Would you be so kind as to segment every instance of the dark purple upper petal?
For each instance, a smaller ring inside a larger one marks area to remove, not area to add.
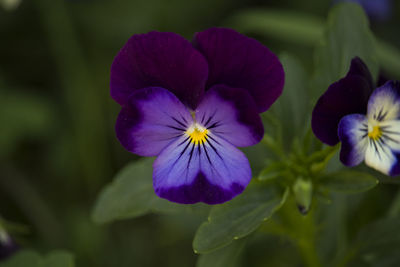
[[[208,129],[213,133],[223,138],[232,144],[241,147],[250,146],[259,143],[264,135],[264,130],[262,122],[253,99],[245,89],[233,88],[223,85],[216,85],[206,92],[206,93],[196,110],[196,120],[204,127]]]
[[[315,106],[312,115],[312,129],[315,135],[324,143],[330,145],[334,145],[339,142],[338,133],[338,125],[341,119],[346,115],[355,113],[362,114],[366,114],[367,110],[368,99],[373,90],[372,79],[367,67],[365,65],[358,57],[352,60],[350,69],[346,77],[330,85],[326,92],[320,97]]]
[[[123,107],[118,117],[116,124],[116,131],[117,137],[122,145],[130,152],[143,156],[156,156],[170,143],[182,135],[192,123],[192,118],[186,107],[177,99],[175,95],[165,89],[157,87],[152,87],[139,90],[132,95]]]
[[[206,81],[208,76],[208,69],[206,60],[190,43],[182,37],[174,33],[158,32],[152,32],[145,34],[137,34],[132,36],[120,51],[115,58],[111,68],[111,79],[110,83],[111,91],[111,97],[121,105],[125,104],[129,96],[136,90],[147,87],[161,87],[167,89],[173,93],[185,104],[194,109],[200,97],[203,95]]]
[[[231,29],[219,28],[210,28],[210,29],[197,33],[194,38],[194,45],[205,57],[209,65],[209,77],[207,83],[207,89],[216,84],[224,84],[236,88],[242,88],[248,91],[257,105],[258,112],[262,112],[268,109],[281,94],[284,83],[284,73],[282,65],[276,56],[266,47],[254,39],[245,36]]]

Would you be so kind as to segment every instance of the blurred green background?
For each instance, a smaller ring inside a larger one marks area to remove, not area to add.
[[[280,1],[256,0],[210,0],[196,1],[174,0],[23,0],[13,9],[0,8],[0,215],[9,221],[23,225],[10,233],[20,246],[46,253],[55,249],[66,249],[75,255],[77,266],[119,266],[194,266],[197,258],[192,249],[192,240],[198,225],[208,217],[205,211],[172,215],[151,215],[102,226],[95,225],[91,220],[90,214],[98,194],[102,187],[111,181],[116,172],[129,162],[138,157],[125,151],[115,138],[114,123],[120,107],[109,96],[109,71],[113,58],[131,35],[155,30],[176,32],[190,39],[195,32],[214,26],[238,26],[231,23],[232,18],[250,8],[258,10],[282,10],[303,14],[313,20],[325,19],[332,2],[327,0]],[[296,56],[306,68],[306,72],[311,72],[314,46],[282,39],[249,32],[276,53],[288,52]],[[384,20],[372,20],[372,29],[376,36],[400,48],[399,21],[399,4],[395,3],[390,17]],[[271,238],[248,251],[249,266],[265,266],[265,251],[274,247],[279,240]],[[362,216],[373,216],[380,206],[388,202],[382,192],[374,191],[369,196],[378,207]],[[298,256],[287,243],[281,245],[287,253],[294,253],[293,262]],[[293,265],[276,265],[272,262],[270,266],[297,266]]]

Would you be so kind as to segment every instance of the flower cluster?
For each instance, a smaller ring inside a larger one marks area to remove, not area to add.
[[[357,58],[352,60],[350,69],[346,77],[331,85],[318,101],[313,111],[312,122],[312,128],[316,136],[323,142],[329,145],[334,145],[341,141],[340,161],[348,167],[357,165],[364,161],[369,166],[385,174],[393,176],[400,175],[400,86],[398,82],[390,81],[374,90],[371,74],[361,59]]]
[[[146,157],[157,156],[153,166],[153,185],[157,196],[179,203],[189,203],[204,202],[210,204],[215,204],[227,201],[243,191],[251,179],[251,168],[245,155],[237,148],[254,145],[262,139],[264,131],[259,113],[266,111],[281,94],[284,82],[284,72],[278,58],[267,48],[255,40],[242,35],[233,30],[221,28],[212,28],[195,35],[192,43],[174,33],[154,32],[132,36],[114,59],[111,70],[111,95],[122,107],[116,123],[117,138],[128,151]]]

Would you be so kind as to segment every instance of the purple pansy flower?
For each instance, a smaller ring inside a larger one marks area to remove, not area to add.
[[[128,41],[115,58],[111,68],[111,95],[122,107],[116,125],[117,138],[128,151],[143,156],[157,156],[153,166],[153,185],[157,196],[179,203],[189,203],[204,202],[210,204],[215,204],[227,201],[243,191],[251,179],[251,170],[247,158],[237,147],[253,146],[262,139],[264,131],[259,113],[266,111],[281,94],[284,82],[284,72],[278,58],[267,48],[255,40],[242,35],[233,30],[221,28],[212,28],[195,35],[192,43],[174,33],[156,32],[134,35]]]
[[[369,166],[385,174],[393,176],[400,174],[400,86],[398,82],[390,81],[374,90],[371,75],[368,69],[361,59],[357,58],[352,60],[350,69],[346,77],[331,85],[318,101],[313,111],[312,122],[312,128],[315,135],[323,142],[329,145],[334,145],[340,141],[341,143],[340,159],[344,165],[351,167],[360,164],[363,160]]]

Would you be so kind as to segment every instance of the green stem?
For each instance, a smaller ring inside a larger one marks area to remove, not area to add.
[[[299,211],[295,208],[296,204],[294,197],[292,195],[278,213],[280,217],[279,224],[269,220],[265,225],[261,227],[261,231],[271,234],[280,235],[289,239],[297,248],[304,263],[304,266],[311,267],[319,267],[323,266],[320,260],[317,252],[316,243],[317,226],[315,225],[314,210],[312,208],[307,215],[301,215]]]

